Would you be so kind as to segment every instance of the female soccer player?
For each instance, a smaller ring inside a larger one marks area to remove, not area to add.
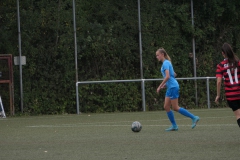
[[[228,43],[224,43],[222,47],[222,54],[224,58],[222,62],[217,65],[216,73],[217,83],[217,95],[215,101],[217,103],[218,103],[220,96],[220,92],[222,80],[224,77],[225,94],[229,107],[231,108],[234,113],[237,120],[237,122],[240,128],[240,64],[239,59],[235,54],[232,49],[232,48]]]
[[[183,115],[192,119],[192,129],[195,128],[195,127],[197,123],[200,119],[199,117],[194,115],[187,110],[183,108],[179,107],[178,103],[179,91],[179,85],[176,79],[175,78],[175,73],[172,64],[171,65],[171,60],[166,51],[162,48],[161,48],[156,51],[156,56],[157,60],[162,62],[161,72],[164,78],[162,82],[157,89],[157,93],[159,93],[160,90],[165,87],[166,84],[167,90],[165,96],[164,108],[167,113],[167,115],[169,119],[172,124],[166,131],[177,131],[178,129],[178,127],[175,121],[174,114],[170,107],[172,106],[173,110],[178,112]]]

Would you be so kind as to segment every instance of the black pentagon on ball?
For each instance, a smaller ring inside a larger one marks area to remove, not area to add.
[[[136,121],[132,123],[131,130],[134,132],[140,132],[142,128],[142,126],[140,122]]]

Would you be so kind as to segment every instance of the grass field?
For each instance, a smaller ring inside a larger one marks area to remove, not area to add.
[[[176,120],[179,126],[179,131],[173,132],[166,132],[165,128],[169,127],[170,123],[164,111],[128,113],[116,113],[68,115],[40,116],[18,117],[8,117],[5,119],[0,119],[0,134],[1,138],[0,145],[0,159],[3,160],[93,160],[186,160],[240,160],[240,131],[232,111],[228,108],[224,109],[211,109],[189,110],[193,113],[197,115],[201,118],[195,129],[191,129],[191,120],[175,112]],[[142,125],[142,130],[138,133],[131,132],[131,123],[138,120]]]

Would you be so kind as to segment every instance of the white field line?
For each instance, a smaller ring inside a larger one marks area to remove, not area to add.
[[[74,128],[79,127],[94,127],[92,126],[97,127],[129,127],[132,125],[101,125],[94,124],[90,125],[41,125],[31,126],[27,126],[25,127],[32,128],[69,128],[76,127]],[[218,127],[225,126],[223,127],[230,126],[236,126],[236,124],[211,124],[209,125],[196,125],[199,127]],[[163,127],[168,126],[170,125],[144,125],[144,127]],[[188,127],[192,125],[190,125],[177,125],[183,127]]]
[[[81,113],[80,115],[72,114],[67,114],[65,115],[55,115],[39,116],[35,116],[31,117],[31,116],[25,118],[23,117],[19,117],[19,119],[23,120],[26,119],[37,119],[35,118],[43,119],[47,119],[64,118],[71,118],[71,116],[81,116]],[[193,112],[197,115],[196,113],[199,112],[203,112],[220,111],[229,111],[231,115],[230,108],[221,108],[217,109],[213,108],[211,109],[190,109],[189,111]],[[148,112],[132,112],[120,113],[124,115],[135,114],[135,115],[138,114],[159,114],[161,112],[166,112],[164,111],[148,111],[150,112],[146,111]],[[119,113],[102,113],[103,114],[102,115],[107,116],[114,116],[118,114]],[[83,113],[82,116],[86,116],[87,117],[88,115],[95,116],[95,114],[91,114]],[[7,118],[3,120],[13,120],[18,119],[18,117],[13,118],[15,119]],[[99,115],[101,115],[102,114],[100,113]],[[218,118],[220,117],[215,117]]]
[[[53,115],[33,116],[29,116],[23,117],[25,116],[20,117],[8,118],[0,118],[0,120],[9,121],[15,121],[17,119],[21,120],[25,120],[36,119],[36,118],[41,119],[48,119],[65,118],[71,118],[71,116],[75,117],[77,116],[81,116],[88,117],[89,115],[92,116],[98,115],[99,114],[90,114],[85,113],[78,115],[74,114],[58,115]],[[220,108],[218,109],[212,108],[210,109],[190,109],[189,111],[193,112],[197,115],[196,113],[199,112],[203,112],[220,111],[228,111],[231,115],[231,111],[230,108]],[[162,110],[164,111],[159,111],[135,112],[130,112],[122,113],[120,114],[124,115],[135,114],[133,115],[141,114],[145,114],[145,115],[149,114],[153,115],[154,114],[158,114],[166,111]],[[119,113],[102,113],[103,114],[102,115],[107,116],[114,116],[118,114]],[[223,118],[221,117],[204,117],[207,118]],[[180,119],[175,119],[178,120],[183,120],[184,118]],[[150,121],[159,121],[157,120],[149,120]],[[167,119],[160,119],[163,120],[169,120]],[[233,117],[231,116],[225,116],[228,117]],[[99,116],[100,115],[102,114],[100,112]],[[148,121],[148,120],[144,120],[144,121]],[[125,122],[129,122],[131,121],[127,121]],[[109,123],[111,122],[107,122],[105,123]],[[186,119],[188,119],[187,117]],[[114,121],[113,123],[115,123]]]
[[[86,123],[77,123],[73,124],[49,125],[41,125],[25,126],[27,127],[44,128],[44,127],[48,128],[55,127],[86,127],[90,126],[101,127],[107,127],[111,126],[116,127],[131,126],[130,124],[134,121],[114,121],[112,122],[104,122]],[[232,126],[237,124],[215,124],[203,125],[199,124],[196,126],[211,126],[209,127],[218,126]],[[144,122],[154,122],[169,121],[169,119],[160,119],[158,120],[139,120],[137,121]],[[218,119],[234,117],[235,116],[227,116],[223,117],[204,117],[204,119]],[[155,126],[170,126],[168,125],[143,125],[146,126],[150,126],[148,127]],[[176,119],[176,121],[190,119],[188,118],[182,118],[180,119]],[[118,123],[129,123],[128,125],[126,124],[120,125],[122,124],[115,124]],[[177,125],[180,126],[192,126],[190,125]],[[200,120],[202,120],[201,118]]]
[[[86,123],[88,122],[82,123],[75,123],[76,126],[77,124],[84,125],[88,125],[95,124],[93,125],[100,124],[111,124],[115,123],[113,124],[120,123],[131,123],[134,121],[113,121],[109,122],[109,121],[107,122],[90,122]],[[161,119],[163,118],[160,118],[156,120],[138,120],[136,121],[143,122],[141,121],[148,122],[158,122],[165,121],[169,121],[169,119],[167,118]],[[204,119],[221,119],[230,118],[234,118],[234,116],[225,116],[223,117],[204,117]],[[175,118],[176,121],[185,120],[189,120],[189,118],[185,117],[187,118],[183,117],[185,118]],[[73,125],[71,124],[61,124],[64,125]],[[201,118],[200,116],[200,120],[202,120]]]

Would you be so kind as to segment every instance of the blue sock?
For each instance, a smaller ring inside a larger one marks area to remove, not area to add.
[[[169,119],[173,126],[176,126],[175,117],[174,119],[174,114],[171,109],[168,113],[167,111],[167,115]]]
[[[194,115],[187,110],[183,108],[180,107],[179,111],[178,112],[183,115],[192,119],[196,118],[195,117]]]

